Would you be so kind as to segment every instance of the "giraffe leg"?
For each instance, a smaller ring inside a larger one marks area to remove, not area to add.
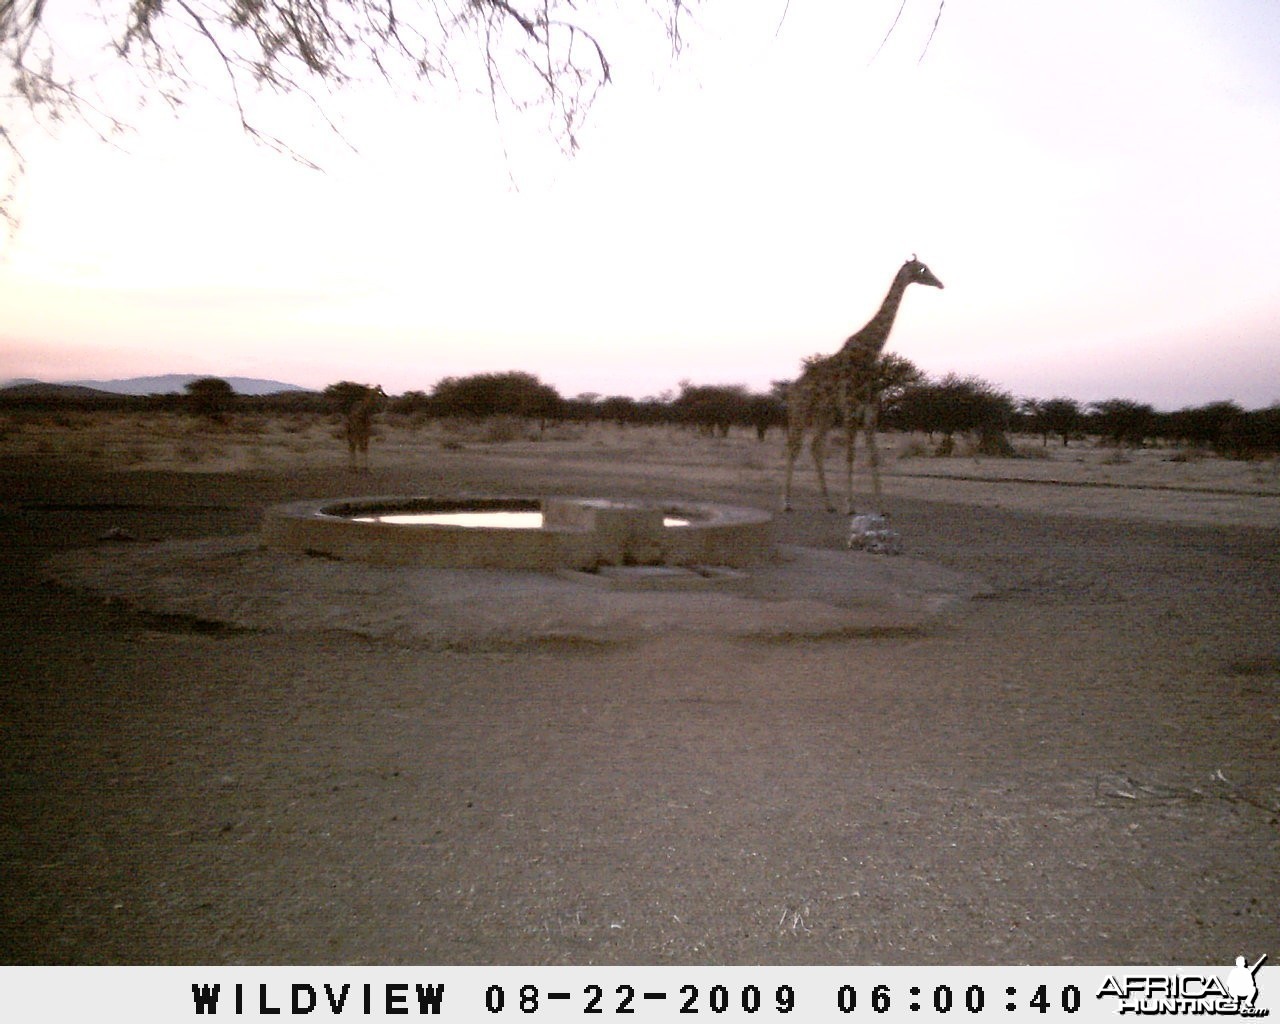
[[[877,425],[875,416],[868,416],[866,428],[866,442],[869,455],[875,513],[883,515],[883,509],[879,469],[879,457],[876,443]]]
[[[845,454],[845,495],[844,510],[847,515],[852,515],[854,511],[853,486],[853,477],[857,432],[857,424],[851,416],[846,419]]]
[[[794,428],[789,424],[786,441],[784,488],[782,507],[784,512],[792,512],[791,496],[794,465],[797,457],[803,446],[803,430]]]
[[[825,475],[825,458],[826,430],[825,426],[814,432],[811,448],[824,505],[828,513],[836,510],[830,500]]]

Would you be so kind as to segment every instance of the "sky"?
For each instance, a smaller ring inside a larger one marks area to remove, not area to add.
[[[614,74],[569,157],[542,137],[537,117],[495,116],[484,102],[444,86],[415,101],[365,89],[332,100],[346,142],[316,128],[304,104],[276,103],[270,127],[322,166],[316,172],[249,140],[217,91],[193,97],[177,118],[159,105],[137,113],[132,132],[108,145],[74,126],[23,135],[16,229],[0,239],[0,379],[60,380],[179,373],[263,377],[316,388],[341,380],[381,383],[389,393],[429,389],[444,376],[524,369],[566,394],[663,395],[684,380],[762,389],[797,374],[804,356],[832,351],[873,316],[901,262],[916,253],[947,286],[909,289],[887,345],[931,375],[977,375],[1020,397],[1129,398],[1167,409],[1229,399],[1251,409],[1280,402],[1280,4],[1267,0],[1087,0],[1050,4],[955,0],[945,5],[934,37],[935,0],[909,0],[886,43],[900,0],[835,5],[806,0],[704,0],[675,60],[657,40],[623,29],[605,40]]]

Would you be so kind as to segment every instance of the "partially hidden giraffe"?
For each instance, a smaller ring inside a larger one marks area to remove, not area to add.
[[[824,467],[826,437],[831,427],[843,422],[846,443],[846,476],[845,513],[853,514],[853,472],[855,441],[859,427],[865,431],[875,504],[879,513],[881,498],[878,458],[875,438],[878,422],[877,368],[906,287],[914,283],[943,288],[943,284],[914,254],[898,271],[878,312],[864,327],[847,339],[841,348],[831,355],[806,358],[802,373],[787,391],[787,413],[786,460],[783,509],[790,512],[794,464],[808,432],[823,501],[828,511],[835,511],[828,493]]]
[[[349,464],[352,471],[357,471],[357,454],[360,462],[359,468],[364,472],[369,472],[368,455],[373,416],[381,407],[386,398],[381,384],[370,387],[365,387],[363,395],[353,400],[347,411],[345,431],[349,452]]]

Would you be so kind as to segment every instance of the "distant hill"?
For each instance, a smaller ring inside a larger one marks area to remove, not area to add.
[[[122,395],[139,395],[184,393],[188,383],[208,374],[170,374],[110,380],[79,380],[49,383],[28,379],[10,381],[1,386],[4,390],[19,389],[25,394],[42,395],[49,393],[74,394],[89,398],[95,393]],[[313,390],[291,384],[273,380],[238,377],[223,377],[237,394],[256,396],[284,392],[304,392]],[[45,389],[58,389],[51,393]]]
[[[27,379],[8,383],[0,387],[0,395],[7,399],[71,399],[82,400],[115,398],[114,394],[101,390],[79,385],[46,383],[35,380]]]

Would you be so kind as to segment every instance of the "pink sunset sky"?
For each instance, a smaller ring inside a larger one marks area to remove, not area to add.
[[[973,0],[948,4],[924,60],[918,61],[938,7],[930,0],[909,0],[893,36],[877,55],[900,0],[850,5],[706,0],[678,61],[619,27],[611,57],[616,82],[601,97],[572,159],[537,138],[537,125],[493,117],[486,105],[446,87],[413,104],[374,90],[334,101],[352,150],[303,120],[303,108],[279,103],[275,128],[316,157],[324,172],[309,170],[249,141],[218,96],[196,96],[179,117],[150,108],[115,146],[68,125],[55,136],[32,129],[19,138],[26,165],[13,205],[21,224],[0,242],[0,377],[57,380],[185,373],[265,377],[317,388],[342,379],[382,383],[389,392],[428,389],[443,376],[515,369],[536,373],[564,393],[656,395],[686,379],[763,388],[796,374],[803,356],[833,349],[873,314],[900,262],[917,252],[947,287],[909,291],[888,346],[932,374],[977,374],[1022,397],[1131,398],[1169,409],[1226,398],[1254,408],[1280,400],[1280,5],[1242,0],[1092,0],[1052,5]]]

